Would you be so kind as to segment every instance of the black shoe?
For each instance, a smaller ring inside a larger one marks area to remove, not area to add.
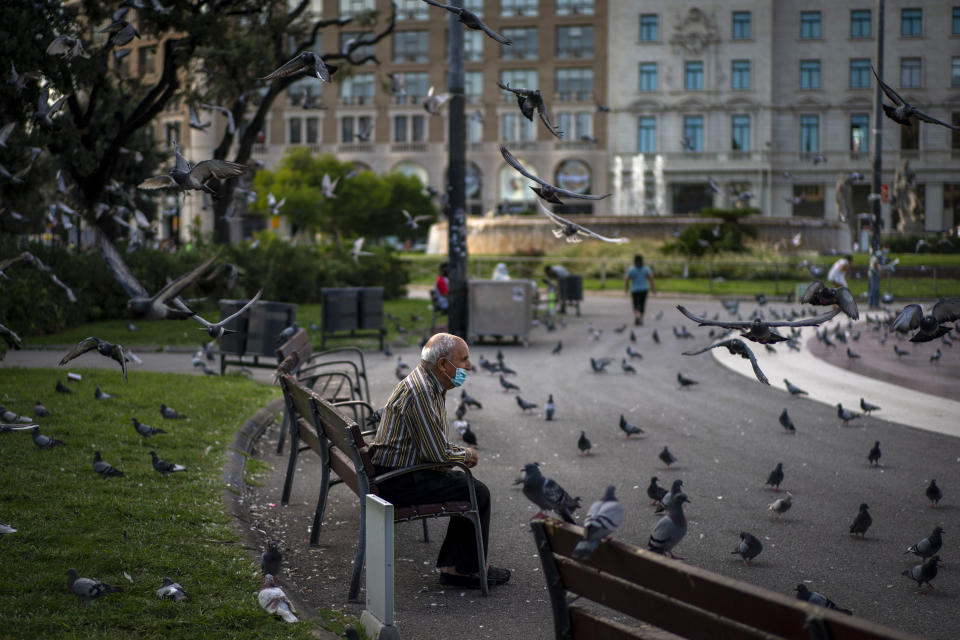
[[[639,326],[641,324],[639,318],[635,318],[634,324],[635,326]]]
[[[440,584],[446,586],[454,586],[462,588],[477,589],[481,588],[480,576],[476,574],[470,575],[463,575],[441,572],[439,580]],[[490,567],[487,574],[487,580],[488,586],[496,586],[505,584],[509,581],[511,574],[509,570],[495,567]]]

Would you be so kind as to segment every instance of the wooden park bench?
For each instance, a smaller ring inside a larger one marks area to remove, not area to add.
[[[336,484],[345,484],[360,500],[360,523],[352,576],[348,596],[349,601],[357,601],[365,555],[366,518],[364,495],[371,494],[379,495],[378,483],[416,471],[458,467],[467,475],[470,500],[394,507],[394,522],[422,520],[425,541],[429,540],[426,522],[428,518],[447,517],[466,517],[472,522],[477,533],[477,556],[482,575],[481,584],[483,595],[488,593],[485,572],[485,556],[480,533],[480,520],[472,474],[466,466],[460,463],[428,463],[416,465],[377,476],[369,454],[368,444],[357,422],[289,374],[284,374],[279,378],[291,419],[291,466],[295,464],[301,440],[320,457],[322,466],[318,500],[310,537],[310,546],[317,546],[329,489]],[[337,479],[331,479],[331,472],[336,475]]]
[[[920,640],[913,636],[854,617],[820,607],[680,562],[634,546],[607,538],[586,561],[577,561],[571,554],[584,529],[548,517],[530,522],[551,600],[556,639],[600,638],[611,640],[661,638],[664,630],[688,639],[717,640],[816,640],[830,638],[834,640]],[[572,606],[567,594],[613,610],[644,624],[631,626],[612,620],[598,612],[598,607]]]

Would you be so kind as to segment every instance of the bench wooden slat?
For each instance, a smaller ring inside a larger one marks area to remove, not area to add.
[[[360,489],[357,477],[353,463],[349,456],[341,450],[337,448],[331,448],[329,464],[331,468],[356,495],[360,495]]]
[[[582,607],[572,606],[570,610],[571,629],[574,637],[590,638],[606,640],[662,640],[665,634],[649,630],[642,627],[630,627],[621,623],[595,615]]]
[[[774,636],[751,628],[735,621],[699,608],[623,579],[588,567],[579,562],[558,556],[556,561],[564,585],[567,590],[637,619],[693,640],[716,640],[720,638],[733,637],[743,640],[771,640]]]
[[[319,454],[323,453],[323,448],[319,438],[310,424],[302,418],[297,418],[297,426],[300,439],[304,441],[313,451]]]

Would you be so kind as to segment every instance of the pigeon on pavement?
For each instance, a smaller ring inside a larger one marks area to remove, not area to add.
[[[278,548],[278,542],[272,539],[268,544],[268,548],[261,554],[261,570],[264,575],[270,574],[275,576],[279,574],[282,563],[282,555]]]
[[[159,458],[155,451],[149,451],[152,458],[152,463],[155,470],[165,477],[171,473],[185,471],[186,467],[181,465],[172,463]]]
[[[121,367],[123,378],[127,379],[126,359],[124,353],[123,347],[118,344],[114,344],[92,336],[83,340],[79,343],[64,356],[59,363],[60,366],[89,351],[96,349],[98,353],[106,357],[113,359],[119,363]]]
[[[784,478],[783,463],[779,462],[774,470],[771,471],[766,482],[766,485],[773,486],[775,491],[779,491],[779,488]]]
[[[779,417],[779,422],[783,427],[786,434],[795,434],[796,432],[795,426],[791,418],[788,413],[787,408],[784,408]]]
[[[865,538],[865,534],[872,524],[872,518],[868,512],[869,506],[865,503],[860,503],[859,510],[849,528],[849,532],[855,536],[859,534],[861,538]]]
[[[67,570],[67,586],[74,594],[84,599],[85,604],[89,605],[91,600],[102,596],[117,592],[121,592],[123,588],[107,585],[95,579],[80,577],[75,569],[72,568]]]
[[[551,353],[552,355],[556,355],[560,353],[563,347],[562,341],[558,341],[556,345],[552,350]]]
[[[841,613],[852,614],[852,611],[838,606],[831,600],[825,596],[817,592],[811,591],[805,585],[801,583],[795,589],[798,599],[829,609],[835,610]]]
[[[769,385],[769,381],[760,368],[755,356],[743,340],[737,338],[733,338],[716,343],[699,350],[684,352],[682,355],[690,356],[697,355],[709,350],[719,347],[727,348],[728,352],[734,355],[738,355],[742,358],[750,361],[755,375],[758,380],[763,383]]]
[[[468,406],[472,406],[478,409],[482,409],[483,408],[481,403],[471,396],[463,389],[461,392],[461,398],[462,402]]]
[[[524,476],[523,491],[524,495],[542,510],[533,517],[544,516],[546,511],[554,511],[559,514],[564,521],[575,524],[571,511],[576,510],[580,505],[580,497],[571,497],[558,483],[551,479],[542,475],[537,463],[527,463],[524,468]]]
[[[578,440],[578,448],[581,454],[589,454],[592,447],[590,440],[586,437],[585,433],[582,429],[580,436]]]
[[[628,438],[632,435],[641,434],[645,432],[642,429],[632,424],[626,420],[623,414],[620,414],[619,428],[624,432],[626,437]]]
[[[596,550],[603,538],[609,536],[622,523],[624,516],[623,507],[615,495],[615,487],[610,484],[602,498],[591,505],[584,519],[584,532],[583,537],[575,546],[572,552],[572,557],[581,561],[585,560]]]
[[[556,408],[552,393],[548,395],[548,399],[545,405],[545,417],[547,421],[552,421],[554,417]]]
[[[180,414],[174,409],[164,404],[160,404],[160,413],[164,419],[186,419],[187,416]]]
[[[942,548],[942,534],[944,531],[941,526],[936,526],[928,537],[924,538],[917,543],[908,547],[904,554],[911,553],[923,558],[928,558],[936,554]]]
[[[157,597],[163,599],[171,598],[175,602],[181,602],[189,598],[181,585],[168,577],[164,577],[161,586],[156,592]]]
[[[837,414],[839,418],[843,421],[843,425],[846,426],[850,421],[860,417],[860,414],[855,413],[847,410],[842,407],[842,404],[838,403],[837,408]]]
[[[895,355],[899,358],[905,355],[909,355],[910,351],[902,349],[901,349],[896,345],[894,345],[893,347]]]
[[[658,456],[661,461],[668,467],[678,459],[669,451],[668,446],[665,446]]]
[[[526,401],[521,397],[517,394],[516,399],[517,403],[520,407],[522,411],[526,412],[535,408],[539,406],[537,404]]]
[[[687,378],[678,372],[677,376],[677,380],[679,384],[681,389],[687,388],[691,386],[699,384],[697,381]]]
[[[141,423],[135,416],[132,420],[135,430],[141,435],[145,437],[151,437],[159,433],[166,433],[164,430],[156,428],[144,423]]]
[[[659,501],[655,513],[662,513],[670,504],[675,496],[682,492],[683,480],[678,478],[674,480],[669,491],[665,492]]]
[[[631,364],[627,362],[626,358],[622,358],[621,366],[624,373],[629,373],[636,374],[637,372],[635,368]]]
[[[786,495],[776,500],[768,505],[768,510],[772,511],[777,514],[779,520],[782,522],[782,515],[792,507],[792,494],[787,490]]]
[[[936,483],[936,479],[931,479],[931,480],[925,491],[926,497],[931,503],[931,508],[938,509],[938,502],[942,499],[943,495],[942,491]]]
[[[626,348],[626,352],[628,356],[632,359],[636,358],[637,359],[642,359],[642,353],[638,352],[633,349],[628,345]]]
[[[683,504],[689,501],[684,493],[680,493],[673,497],[665,515],[656,524],[648,540],[648,549],[662,554],[666,554],[675,559],[682,559],[672,553],[672,549],[682,540],[687,531],[687,521],[683,511]]]
[[[747,532],[741,532],[739,542],[736,549],[730,553],[741,556],[745,566],[749,565],[751,560],[760,554],[763,549],[763,544],[758,538]]]
[[[922,564],[916,565],[910,569],[901,574],[917,582],[923,596],[927,593],[922,589],[925,582],[929,588],[933,589],[931,582],[937,576],[940,557],[939,555],[934,555],[924,560]]]
[[[654,475],[651,479],[647,489],[647,494],[651,501],[650,506],[659,505],[664,497],[668,492],[665,488],[661,487],[657,484],[659,478]]]
[[[807,395],[809,394],[806,391],[794,385],[784,378],[783,380],[788,391],[792,396]]]
[[[518,391],[521,389],[517,386],[504,378],[503,374],[500,374],[499,378],[501,386],[505,392],[507,391],[514,390]]]
[[[868,403],[863,399],[865,398],[860,398],[860,407],[865,414],[870,415],[874,411],[880,410],[879,406]]]
[[[293,606],[283,591],[275,577],[271,574],[267,574],[264,579],[264,582],[258,596],[258,601],[261,607],[269,613],[279,616],[289,623],[294,623],[298,621]]]
[[[613,358],[600,358],[598,359],[591,357],[590,360],[591,367],[594,372],[600,373],[605,372],[606,366],[613,362]]]
[[[476,447],[478,443],[476,435],[470,428],[469,422],[467,423],[464,431],[461,436],[463,441],[470,446]]]
[[[882,455],[879,441],[875,441],[874,446],[870,450],[868,454],[868,460],[871,465],[875,465],[879,466],[879,462]]]
[[[66,444],[64,442],[39,433],[39,427],[35,426],[32,430],[32,438],[35,445],[42,449],[49,449]]]
[[[93,469],[105,479],[112,477],[122,477],[124,476],[123,472],[115,468],[104,460],[102,460],[100,451],[95,451],[93,459]]]

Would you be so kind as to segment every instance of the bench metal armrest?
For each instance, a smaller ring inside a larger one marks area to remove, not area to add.
[[[478,510],[473,476],[468,467],[463,463],[455,461],[450,462],[432,463],[423,463],[385,473],[370,479],[370,484],[378,484],[414,472],[424,470],[456,467],[460,468],[466,473],[468,490],[470,503],[473,510]]]

